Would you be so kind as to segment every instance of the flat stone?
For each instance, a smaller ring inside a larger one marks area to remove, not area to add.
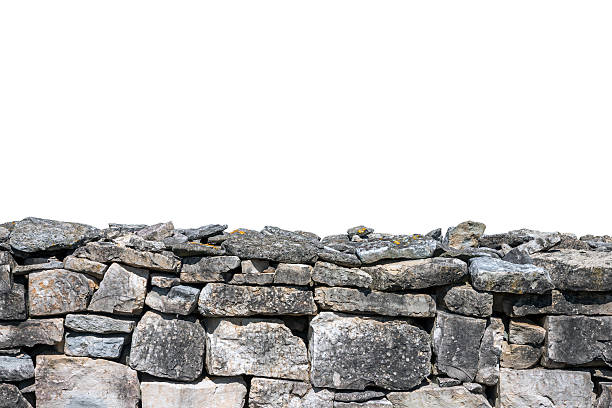
[[[162,273],[151,273],[151,285],[155,287],[163,288],[168,289],[181,284],[180,278],[174,275]]]
[[[41,259],[34,259],[37,261],[42,261],[29,263],[25,265],[17,265],[13,271],[13,275],[27,275],[33,272],[58,269],[64,269],[64,263],[54,258],[45,258]],[[28,258],[26,261],[30,260]]]
[[[244,260],[240,262],[241,268],[241,272],[244,274],[258,273],[262,273],[267,270],[270,266],[269,261],[263,260]]]
[[[206,244],[198,242],[193,242],[189,242],[179,243],[171,246],[172,252],[177,255],[183,257],[192,257],[215,256],[222,256],[226,254],[225,249],[221,246],[206,243]]]
[[[434,300],[430,295],[424,294],[400,294],[372,291],[367,291],[355,289],[334,287],[330,288],[324,287],[319,287],[315,289],[315,301],[322,310],[329,310],[341,312],[371,313],[390,316],[427,317],[434,317],[436,313],[436,305]]]
[[[71,356],[89,357],[98,358],[116,359],[120,357],[126,337],[117,335],[91,335],[75,333],[67,333],[65,337],[64,350],[64,354]]]
[[[47,271],[37,272],[29,275],[29,289],[28,293],[29,305],[29,312],[31,316],[48,316],[87,310],[87,305],[96,286],[95,282],[83,274],[60,269]]]
[[[313,271],[313,267],[309,265],[299,264],[290,264],[280,263],[275,270],[274,283],[277,284],[308,286],[311,282],[311,276]]]
[[[433,331],[433,349],[436,356],[436,366],[439,371],[464,382],[473,382],[478,370],[480,343],[486,328],[487,320],[462,316],[439,311],[437,315]]]
[[[403,390],[413,388],[430,374],[431,347],[429,334],[403,320],[392,320],[353,316],[327,312],[321,312],[311,320],[309,335],[309,353],[311,361],[311,383],[316,387],[362,390],[367,386],[374,386],[390,390]]]
[[[117,231],[121,233],[134,233],[142,229],[147,227],[147,225],[145,224],[129,224],[113,223],[109,223],[109,228],[110,230]]]
[[[252,378],[249,396],[249,408],[333,408],[334,400],[334,393],[329,390],[313,388],[308,383],[295,381],[283,380],[264,378]]]
[[[584,408],[591,408],[594,401],[593,386],[589,373],[572,371],[537,369],[521,370],[501,369],[498,390],[498,402],[499,408],[530,408],[534,407],[549,408],[561,407]]]
[[[261,376],[286,379],[307,380],[309,368],[306,346],[302,339],[292,334],[290,330],[279,320],[267,320],[251,318],[241,318],[219,319],[206,319],[207,359],[206,357],[207,372],[212,375],[226,376],[245,375]]]
[[[103,278],[104,274],[108,267],[108,266],[102,263],[89,260],[85,258],[80,258],[73,256],[67,256],[64,260],[63,264],[63,268],[72,271],[78,272],[85,273],[100,279]]]
[[[471,221],[465,221],[454,227],[449,228],[447,231],[443,242],[450,247],[462,249],[464,248],[477,247],[479,238],[483,235],[486,227],[483,223]]]
[[[131,320],[121,319],[98,315],[84,315],[68,314],[65,318],[64,324],[66,328],[74,331],[81,332],[102,334],[125,333],[131,333],[135,326],[135,322]]]
[[[441,292],[439,298],[441,303],[448,311],[459,314],[477,317],[487,317],[492,315],[493,305],[493,295],[485,292],[479,292],[473,289],[468,283],[464,285],[446,288]]]
[[[612,315],[612,293],[586,292],[588,293],[566,292],[562,292],[554,290],[549,293],[540,295],[504,296],[502,303],[504,312],[511,316],[521,316],[545,314],[552,315]]]
[[[524,265],[516,264],[488,257],[475,258],[471,260],[469,269],[473,287],[478,290],[519,294],[534,293],[540,294],[550,291],[554,286],[548,273],[545,269],[532,265]]]
[[[199,313],[205,316],[242,316],[265,315],[314,315],[317,311],[312,292],[302,288],[276,287],[239,286],[216,283],[209,283],[202,290],[198,302]]]
[[[495,258],[500,258],[500,251],[485,247],[477,248],[466,247],[461,249],[449,247],[443,244],[439,244],[440,250],[441,248],[444,252],[438,256],[445,257],[456,258],[466,262],[473,258],[481,257],[485,256]]]
[[[240,258],[233,256],[216,256],[214,257],[190,257],[183,259],[183,263],[180,274],[181,282],[190,283],[224,282],[225,274],[239,267],[240,265]]]
[[[148,226],[136,231],[136,234],[146,240],[155,241],[160,241],[173,235],[174,227],[172,222],[160,223]]]
[[[94,294],[87,310],[95,312],[104,312],[117,314],[132,315],[140,314],[143,310],[146,293],[149,274],[146,270],[128,266],[120,265],[114,262],[106,272],[98,290]]]
[[[21,252],[31,253],[41,251],[51,251],[67,249],[71,249],[90,241],[101,237],[101,231],[91,226],[76,223],[66,222],[29,217],[17,222],[12,230],[9,241],[12,248]]]
[[[454,378],[444,377],[436,377],[436,382],[439,387],[451,387],[459,385],[463,384],[460,380]]]
[[[510,321],[509,328],[509,339],[512,344],[533,345],[538,346],[542,344],[546,334],[546,330],[542,327],[536,325],[532,322],[527,320],[520,320],[514,319]]]
[[[364,402],[342,402],[334,401],[334,408],[393,408],[393,404],[384,398],[380,400],[372,400]]]
[[[608,291],[612,290],[612,252],[583,251],[568,249],[561,250],[545,253],[540,253],[532,255],[535,264],[547,270],[548,271],[556,289],[562,290],[579,291]]]
[[[384,392],[369,390],[364,391],[352,391],[336,392],[334,396],[334,401],[345,402],[364,402],[369,400],[376,399],[384,398],[386,394]]]
[[[177,272],[180,266],[180,261],[172,255],[165,253],[159,253],[138,251],[134,249],[121,246],[113,243],[103,242],[91,242],[86,245],[77,249],[74,253],[75,256],[88,259],[100,263],[109,263],[116,262],[138,268],[142,268],[159,271],[173,272]]]
[[[31,319],[17,323],[0,323],[0,348],[25,347],[31,347],[38,344],[53,345],[60,343],[63,339],[64,329],[62,318],[54,318],[52,319]]]
[[[541,348],[528,345],[512,344],[505,343],[503,346],[501,360],[501,366],[505,368],[520,369],[527,369],[536,366],[541,356]]]
[[[36,408],[83,407],[118,408],[136,408],[140,399],[140,388],[137,373],[125,365],[102,359],[92,359],[84,357],[69,357],[61,355],[38,355],[36,361]]]
[[[184,285],[175,286],[168,290],[166,289],[154,288],[146,295],[145,304],[150,307],[163,313],[184,315],[188,315],[194,311],[197,305],[198,297],[200,289]]]
[[[479,245],[482,247],[487,247],[495,249],[500,249],[504,244],[511,247],[515,247],[532,240],[544,233],[543,232],[528,229],[519,229],[500,234],[486,235],[482,236],[479,240]]]
[[[234,274],[228,284],[235,285],[249,285],[268,286],[274,283],[275,272],[270,273],[248,273],[244,274],[242,273],[238,273]]]
[[[299,231],[291,231],[283,229],[273,226],[266,226],[262,229],[261,234],[268,236],[274,236],[274,237],[287,239],[298,242],[305,242],[310,243],[320,248],[320,242],[321,238],[315,234],[311,232]]]
[[[5,294],[11,292],[13,285],[13,271],[17,265],[12,256],[9,252],[5,251],[0,251],[0,295]]]
[[[312,280],[317,283],[329,286],[342,286],[347,287],[370,288],[372,284],[372,277],[368,273],[356,268],[347,268],[326,262],[318,261],[315,265],[312,275]]]
[[[129,362],[131,368],[159,377],[185,381],[192,381],[199,377],[202,372],[205,347],[205,331],[197,320],[184,318],[178,319],[148,311],[141,319],[133,332]]]
[[[166,244],[164,242],[156,241],[152,241],[146,240],[140,236],[135,234],[129,234],[127,235],[122,235],[114,238],[112,241],[120,246],[132,248],[139,251],[150,252],[161,252],[166,248]]]
[[[187,384],[183,383],[156,381],[145,381],[141,382],[142,408],[185,408],[192,407],[229,408],[243,408],[247,391],[246,384],[242,378],[205,378],[196,382]]]
[[[23,396],[20,391],[15,385],[9,384],[0,384],[0,408],[33,408],[30,404]]]
[[[434,239],[413,235],[411,236],[396,236],[394,240],[389,240],[365,241],[357,248],[356,253],[362,263],[369,264],[386,259],[419,259],[432,257],[437,247],[437,243]]]
[[[497,384],[499,378],[500,366],[500,361],[503,347],[504,337],[504,332],[505,328],[502,319],[491,317],[483,335],[480,345],[478,357],[478,367],[475,379],[476,382],[491,386]]]
[[[317,251],[319,261],[323,261],[346,267],[357,267],[361,266],[361,261],[356,255],[335,250],[331,248],[325,247],[325,249]]]
[[[34,377],[34,367],[32,359],[29,355],[22,354],[17,356],[4,356],[0,355],[0,381],[23,381]]]
[[[198,228],[186,229],[180,229],[178,230],[181,234],[186,235],[189,241],[204,239],[220,234],[227,229],[227,225],[215,224],[209,224]]]
[[[11,291],[4,293],[0,293],[0,320],[22,320],[26,319],[26,311],[25,290],[24,285],[15,283]]]
[[[368,267],[362,267],[362,270],[371,275],[373,280],[371,289],[384,291],[393,290],[421,289],[438,286],[446,285],[459,282],[467,275],[467,264],[461,260],[449,258],[434,258],[432,259],[403,261]]]
[[[272,261],[288,263],[312,264],[316,261],[318,249],[314,244],[307,240],[298,241],[279,235],[270,235],[252,232],[242,234],[240,229],[223,242],[222,246],[228,254],[237,256],[244,259],[262,259]]]
[[[415,408],[419,407],[428,408],[491,408],[486,398],[480,394],[474,394],[470,392],[463,386],[445,387],[425,386],[411,392],[392,392],[387,395],[387,399],[392,403],[394,408]]]

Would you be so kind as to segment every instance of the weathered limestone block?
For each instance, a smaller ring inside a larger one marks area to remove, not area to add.
[[[313,388],[308,383],[295,381],[261,378],[252,378],[249,396],[249,408],[333,408],[334,400],[334,393],[329,390]]]
[[[382,315],[393,316],[424,317],[433,317],[436,313],[436,305],[434,300],[430,295],[424,294],[398,294],[374,291],[368,292],[361,290],[348,288],[330,287],[319,287],[315,289],[315,300],[318,306],[323,310],[329,310],[341,312],[373,313]]]
[[[226,229],[227,229],[227,225],[223,224],[209,224],[201,227],[188,229],[179,229],[178,231],[182,234],[186,236],[190,240],[195,240],[206,239],[213,236],[220,234]]]
[[[500,360],[504,338],[504,332],[505,328],[502,319],[491,317],[488,324],[481,341],[479,351],[477,371],[475,378],[476,382],[491,386],[497,384],[499,378]]]
[[[142,268],[159,271],[177,272],[180,266],[180,261],[174,256],[170,254],[139,251],[112,243],[106,242],[91,242],[86,245],[77,249],[74,254],[75,256],[88,259],[100,263],[110,263],[117,262],[137,268]]]
[[[491,316],[493,307],[493,295],[489,293],[479,292],[473,289],[468,283],[464,285],[445,288],[440,294],[439,300],[444,307],[451,312],[464,315],[478,317],[486,317]]]
[[[253,259],[251,260],[243,260],[240,264],[242,273],[245,274],[260,273],[264,273],[270,266],[270,262],[266,260],[259,260]]]
[[[268,272],[264,273],[235,273],[229,283],[229,284],[234,285],[248,285],[269,286],[273,284],[275,276],[275,272]]]
[[[340,266],[347,267],[357,267],[361,266],[361,261],[355,254],[342,252],[327,247],[324,249],[318,251],[318,260],[335,264]]]
[[[503,302],[503,308],[505,313],[511,316],[524,316],[536,314],[561,315],[612,315],[612,293],[592,292],[585,293],[567,292],[562,292],[554,290],[549,293],[540,295],[532,295],[510,296],[504,295]]]
[[[184,315],[188,315],[194,311],[196,307],[200,290],[196,288],[184,285],[175,286],[168,290],[158,288],[154,288],[146,295],[145,304],[150,307],[163,313]]]
[[[289,329],[279,320],[268,320],[248,318],[241,318],[219,319],[206,319],[207,354],[206,358],[207,370],[209,374],[222,376],[249,375],[298,380],[307,380],[309,366],[306,347],[302,339],[293,335]]]
[[[8,293],[12,290],[13,286],[13,271],[17,265],[12,256],[9,252],[5,251],[0,251],[0,295]]]
[[[12,248],[18,251],[29,253],[41,251],[46,251],[68,249],[74,248],[88,241],[101,237],[101,231],[93,227],[87,225],[75,223],[50,220],[29,217],[17,222],[14,226],[10,236],[9,242]]]
[[[601,388],[601,393],[597,400],[596,404],[595,404],[594,408],[610,408],[612,405],[612,382],[601,382],[599,384]]]
[[[6,356],[0,355],[0,381],[20,381],[32,378],[34,377],[34,367],[32,359],[29,355],[21,354],[23,355],[11,356]]]
[[[182,318],[178,319],[148,311],[142,317],[133,333],[129,362],[131,368],[159,377],[185,381],[191,381],[199,377],[202,372],[205,347],[205,332],[198,320]]]
[[[574,365],[587,363],[600,359],[612,365],[612,316],[547,316],[544,321],[546,331],[545,356],[552,362]]]
[[[347,268],[326,262],[318,261],[315,265],[312,276],[312,280],[317,283],[329,286],[333,286],[366,288],[370,288],[372,283],[372,277],[368,273],[356,268]]]
[[[119,408],[136,408],[140,399],[140,390],[137,372],[122,364],[101,359],[92,359],[84,357],[68,357],[61,355],[38,355],[36,361],[36,408],[78,408],[82,407]]]
[[[20,391],[15,385],[9,384],[0,384],[0,408],[33,408],[30,404],[23,396]]]
[[[465,221],[454,227],[449,228],[447,231],[443,242],[447,245],[453,248],[457,248],[461,249],[474,247],[478,247],[478,241],[484,233],[486,226],[485,224],[479,222],[469,221]]]
[[[142,312],[146,295],[147,284],[149,276],[148,271],[133,267],[120,265],[114,262],[106,272],[98,290],[94,294],[88,308],[89,311],[98,312],[103,312],[128,315],[136,315]]]
[[[135,232],[136,234],[146,240],[157,241],[161,241],[166,238],[172,236],[174,230],[174,226],[172,222],[160,223],[148,226]]]
[[[317,311],[312,292],[302,288],[276,287],[240,286],[215,283],[209,283],[202,289],[198,303],[199,312],[204,316],[241,316],[264,315],[314,315]]]
[[[151,285],[155,287],[163,288],[168,289],[172,287],[180,285],[181,281],[179,277],[173,275],[162,273],[151,273]]]
[[[90,298],[96,286],[94,281],[86,277],[86,275],[61,269],[33,273],[29,275],[29,312],[31,316],[48,316],[80,311],[85,311]]]
[[[67,328],[77,332],[84,332],[102,334],[125,333],[131,333],[135,325],[135,321],[108,317],[100,315],[84,315],[68,314],[65,318],[64,324]]]
[[[581,291],[607,291],[612,290],[612,252],[583,251],[570,249],[564,249],[546,253],[540,253],[532,255],[534,263],[548,271],[555,287],[560,290]]]
[[[27,258],[23,261],[27,264],[23,265],[17,265],[13,270],[13,275],[27,275],[33,272],[56,269],[63,269],[63,262],[58,260],[54,257],[50,258]]]
[[[386,399],[379,400],[372,400],[364,402],[342,402],[334,401],[334,408],[393,408],[393,404]]]
[[[526,265],[516,264],[488,257],[475,258],[471,260],[469,269],[471,274],[472,284],[478,290],[521,294],[530,293],[544,293],[554,288],[554,286],[548,273],[545,269],[532,265]]]
[[[53,345],[60,343],[63,339],[64,329],[62,317],[52,319],[31,319],[17,323],[0,323],[0,349],[16,347],[31,347],[38,344]]]
[[[501,366],[505,368],[520,369],[525,369],[533,367],[537,364],[541,356],[541,348],[528,345],[512,344],[504,343],[501,358]]]
[[[534,323],[527,320],[518,320],[514,319],[510,321],[509,330],[509,337],[510,343],[525,345],[533,345],[537,346],[541,345],[544,340],[547,331],[542,327],[535,325]]]
[[[362,242],[356,250],[356,254],[363,264],[371,264],[384,259],[420,259],[432,257],[437,247],[437,241],[427,237],[412,235],[414,236],[396,236],[395,239],[389,241],[385,240],[367,241]]]
[[[244,233],[242,230],[238,230],[223,242],[222,246],[228,254],[237,256],[243,259],[260,259],[285,263],[312,264],[317,260],[317,247],[313,243],[306,240],[297,241],[278,235],[269,235],[253,232]]]
[[[335,392],[334,397],[334,401],[345,402],[362,402],[375,399],[379,399],[384,398],[386,394],[380,391],[367,390],[365,391],[339,391]]]
[[[184,383],[153,381],[145,381],[141,382],[142,408],[196,408],[200,407],[221,408],[243,408],[247,391],[246,384],[242,378],[205,378],[193,383]]]
[[[465,387],[461,386],[446,387],[442,388],[433,386],[425,386],[411,392],[392,392],[387,395],[387,399],[393,404],[393,408],[488,408],[492,408],[483,395],[470,393]]]
[[[93,261],[85,258],[81,258],[73,256],[68,256],[64,259],[63,268],[72,271],[78,272],[85,273],[100,279],[104,276],[105,271],[107,270],[108,266],[102,263]]]
[[[89,357],[98,358],[116,359],[120,357],[125,341],[125,337],[116,335],[91,335],[75,333],[67,333],[65,338],[64,349],[64,354],[71,356]]]
[[[306,286],[311,283],[311,276],[313,271],[313,267],[309,265],[297,264],[290,264],[280,263],[275,270],[274,283],[278,284]]]
[[[499,408],[554,408],[558,407],[591,408],[594,401],[593,386],[589,373],[572,371],[536,369],[522,370],[502,369],[498,389],[498,402]]]
[[[180,274],[181,281],[185,283],[197,283],[220,282],[224,282],[224,274],[240,266],[240,258],[233,256],[216,256],[212,257],[190,257],[183,259],[183,262]]]
[[[26,312],[25,289],[23,285],[16,283],[13,286],[11,291],[4,293],[0,293],[0,320],[22,320],[26,319]]]
[[[391,320],[352,316],[323,311],[311,320],[309,335],[309,349],[311,361],[311,381],[314,387],[330,387],[340,389],[351,389],[362,390],[371,385],[391,390],[407,390],[419,384],[430,372],[431,349],[429,335],[424,331],[402,320]]]
[[[458,282],[464,279],[467,274],[467,264],[461,260],[450,258],[431,258],[433,259],[413,260],[396,262],[368,267],[362,267],[361,269],[372,276],[372,289],[384,291],[393,290],[420,289],[450,284]]]
[[[436,356],[436,366],[439,371],[465,382],[472,382],[477,374],[478,368],[480,344],[484,334],[487,324],[486,320],[447,313],[439,311],[437,315],[433,332],[433,349]]]
[[[182,242],[171,245],[173,254],[183,257],[207,257],[222,256],[226,254],[226,251],[223,247],[207,243],[205,244],[198,242]]]

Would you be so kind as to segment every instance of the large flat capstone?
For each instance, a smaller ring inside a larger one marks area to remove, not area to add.
[[[29,253],[41,251],[46,251],[68,249],[74,248],[86,242],[99,238],[101,235],[101,231],[91,226],[76,223],[51,220],[29,217],[15,223],[14,227],[10,235],[9,242],[12,248],[18,251]]]

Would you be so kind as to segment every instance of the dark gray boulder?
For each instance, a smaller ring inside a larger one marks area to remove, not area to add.
[[[9,384],[0,384],[0,408],[33,408],[30,404],[23,396],[19,390],[15,385]]]
[[[24,285],[15,283],[11,291],[4,293],[0,293],[0,320],[22,320],[26,319],[26,311],[25,290]]]

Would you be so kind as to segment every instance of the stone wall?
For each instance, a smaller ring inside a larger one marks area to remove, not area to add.
[[[368,227],[351,228],[344,234],[320,238],[311,233],[267,227],[260,231],[240,229],[227,233],[225,224],[190,229],[175,229],[171,222],[149,226],[111,224],[103,230],[80,224],[29,218],[0,226],[0,407],[84,407],[107,408],[159,407],[344,408],[467,407],[610,407],[612,387],[612,242],[612,238],[520,230],[484,236],[484,224],[468,221],[442,232],[438,229],[423,235],[395,235],[376,233]]]

